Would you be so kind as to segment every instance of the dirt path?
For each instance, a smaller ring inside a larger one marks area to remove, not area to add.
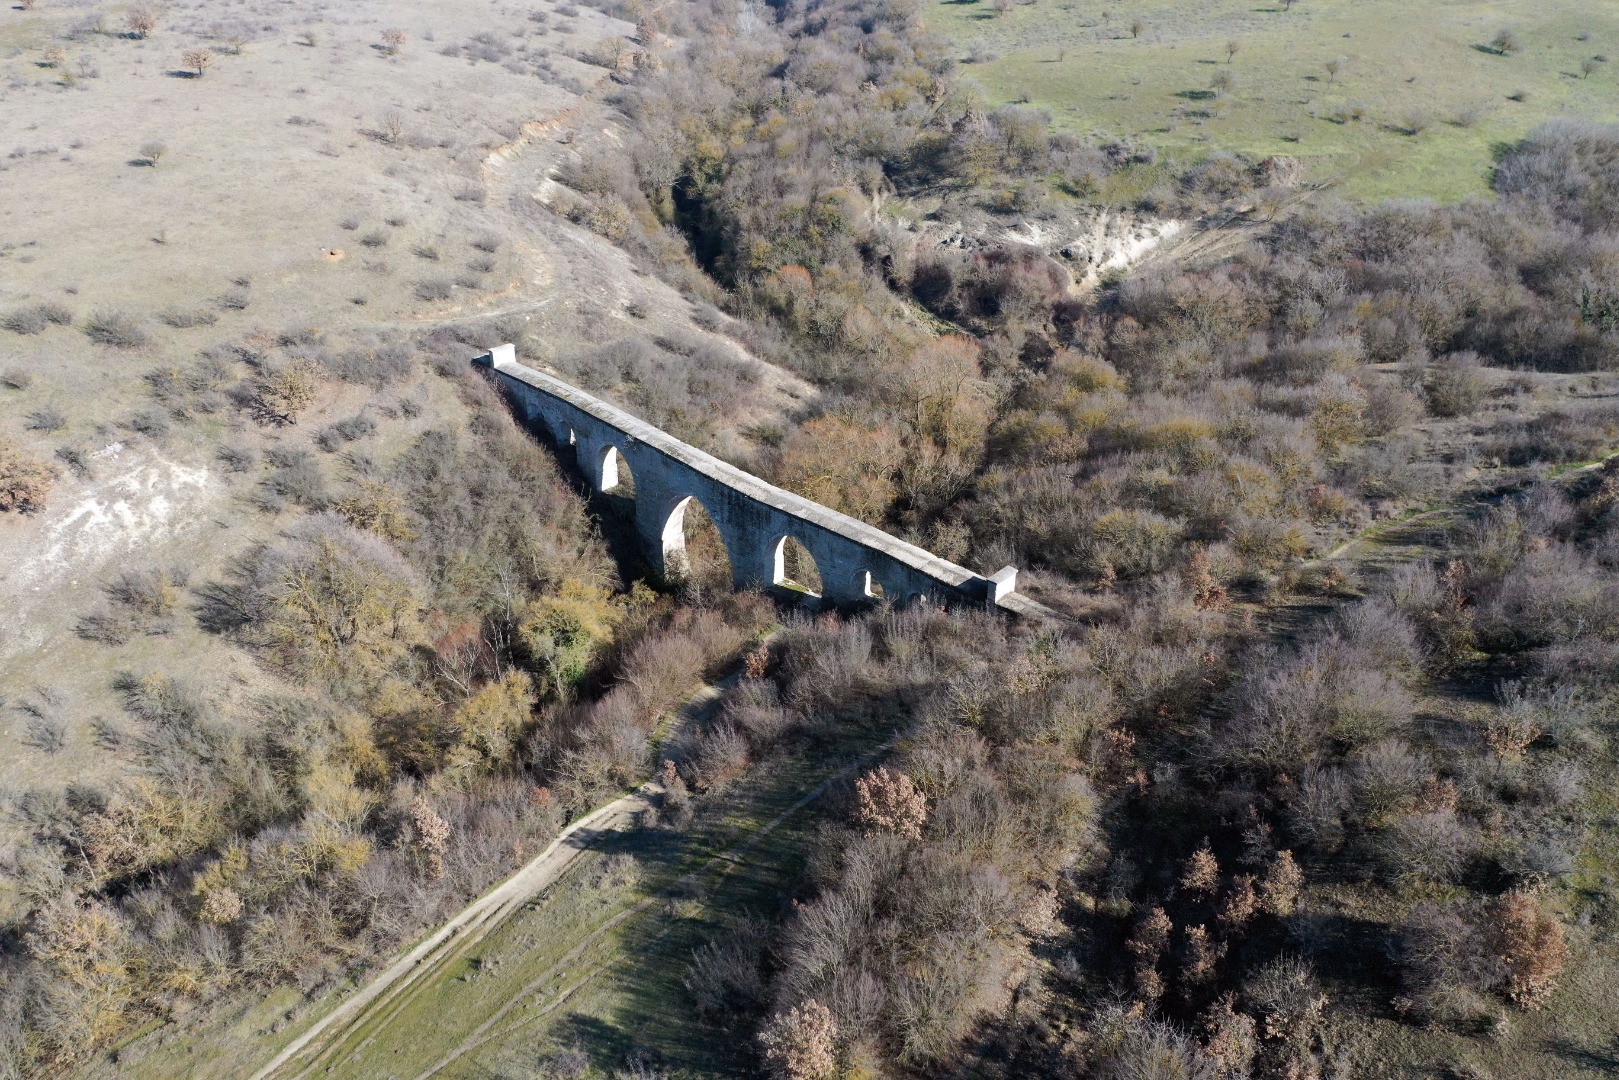
[[[529,983],[450,1051],[425,1070],[415,1075],[414,1080],[427,1080],[460,1058],[536,1020],[543,1019],[604,970],[605,964],[595,967],[557,993],[556,997],[542,1008],[503,1027],[496,1026],[531,995],[553,981],[559,972],[565,971],[594,942],[611,929],[643,913],[657,903],[673,895],[675,886],[670,886],[619,913],[584,937],[564,956]],[[704,873],[723,863],[722,877],[733,872],[741,866],[746,855],[801,809],[818,799],[838,780],[868,765],[891,749],[896,740],[890,739],[832,774],[739,843],[708,858],[695,873]]]
[[[557,880],[575,860],[605,834],[632,828],[640,812],[652,807],[657,785],[650,783],[595,810],[573,822],[538,856],[486,894],[472,902],[282,1050],[273,1059],[253,1074],[251,1080],[264,1080],[291,1064],[314,1044],[315,1055],[295,1076],[304,1076],[317,1067],[327,1047],[315,1044],[329,1033],[328,1044],[379,1010],[387,1007],[412,984],[462,948],[480,939],[529,899]]]

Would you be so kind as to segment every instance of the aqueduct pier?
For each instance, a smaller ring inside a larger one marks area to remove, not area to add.
[[[863,522],[775,486],[718,459],[592,395],[517,361],[513,344],[503,344],[473,360],[490,369],[523,421],[565,458],[570,449],[580,470],[595,490],[609,491],[619,484],[620,461],[627,464],[635,484],[635,529],[647,562],[660,574],[677,573],[685,564],[684,514],[694,499],[706,510],[723,540],[737,587],[760,587],[785,584],[784,553],[789,537],[802,544],[814,559],[821,578],[823,601],[837,605],[859,604],[881,597],[900,604],[917,601],[997,607],[1022,614],[1056,614],[1015,593],[1017,570],[1010,566],[986,578]]]

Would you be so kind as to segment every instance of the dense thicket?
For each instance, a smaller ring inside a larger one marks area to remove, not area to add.
[[[0,1075],[21,1075],[73,1060],[157,1016],[234,989],[292,982],[312,994],[377,957],[543,847],[573,812],[646,775],[652,726],[706,674],[738,653],[766,616],[758,601],[736,597],[711,610],[678,610],[643,587],[625,595],[593,523],[547,453],[514,426],[504,403],[482,379],[461,373],[456,379],[466,427],[429,427],[388,461],[350,454],[347,480],[335,481],[308,451],[277,451],[255,497],[270,512],[298,506],[276,538],[242,554],[224,580],[190,582],[200,623],[253,649],[275,677],[274,689],[233,701],[189,676],[152,670],[121,677],[127,717],[102,724],[103,747],[133,758],[134,779],[113,789],[81,784],[24,794],[17,807],[33,836],[7,867],[20,893],[1,970]],[[80,627],[86,637],[115,644],[136,633],[164,633],[181,612],[185,574],[131,571],[108,586],[109,605]],[[377,364],[335,357],[307,341],[256,361],[268,369],[320,364],[363,380]],[[469,345],[452,332],[426,339],[405,370],[442,355],[461,370]]]
[[[1031,565],[1122,596],[1087,629],[1038,643],[977,628],[970,662],[933,654],[877,619],[788,638],[774,679],[752,679],[684,761],[690,783],[728,775],[769,740],[820,712],[881,710],[905,672],[907,737],[890,761],[864,777],[815,853],[804,899],[777,928],[753,925],[697,954],[688,985],[707,1017],[757,1028],[763,1066],[786,1077],[949,1072],[1103,1076],[1350,1076],[1354,1057],[1329,1022],[1332,990],[1382,993],[1404,1017],[1461,1031],[1503,1030],[1507,1009],[1546,1001],[1568,956],[1589,769],[1612,772],[1589,702],[1610,695],[1610,482],[1587,481],[1573,504],[1547,486],[1494,512],[1440,564],[1407,569],[1296,642],[1264,643],[1231,595],[1240,584],[1299,581],[1303,556],[1376,515],[1455,494],[1479,464],[1509,483],[1610,449],[1619,414],[1601,397],[1546,401],[1520,373],[1607,373],[1619,362],[1610,195],[1619,180],[1619,130],[1557,125],[1537,131],[1502,157],[1492,203],[1305,209],[1231,256],[1189,267],[1150,268],[1080,298],[1062,261],[1017,244],[938,243],[893,209],[896,194],[928,189],[951,211],[1049,213],[1044,187],[1086,194],[1133,153],[1054,140],[1027,110],[987,114],[957,89],[908,6],[783,6],[765,23],[720,4],[706,10],[701,30],[736,47],[696,50],[635,81],[621,99],[648,143],[636,149],[638,184],[615,195],[650,222],[676,227],[762,342],[827,392],[784,436],[771,466],[779,481],[964,560]],[[1180,178],[1183,198],[1233,199],[1263,182],[1268,170],[1219,157]],[[817,664],[839,698],[809,707],[791,697],[794,665]],[[1310,899],[1312,889],[1351,889],[1366,901],[1355,928]],[[1042,821],[1029,804],[1064,805],[1059,792],[1079,792],[1072,817]],[[1355,596],[1353,584],[1324,571],[1318,589]],[[1369,941],[1395,960],[1394,973],[1365,957]],[[1038,917],[1048,888],[1056,923]],[[1612,919],[1605,899],[1584,915]]]
[[[1602,445],[1616,411],[1603,399],[1542,406],[1508,372],[1607,372],[1616,362],[1615,225],[1604,210],[1618,137],[1607,129],[1558,124],[1535,132],[1500,162],[1496,202],[1451,208],[1394,203],[1363,212],[1331,208],[1293,213],[1262,242],[1206,266],[1149,269],[1084,300],[1074,294],[1069,266],[1034,246],[959,239],[948,222],[974,213],[1053,217],[1050,204],[1017,206],[996,194],[1020,183],[1094,196],[1097,180],[1140,159],[1134,150],[1051,135],[1039,113],[1016,107],[987,113],[962,89],[910,4],[891,3],[748,9],[704,7],[694,27],[727,47],[690,50],[629,84],[619,102],[636,122],[635,185],[621,173],[611,197],[636,210],[647,229],[676,227],[749,323],[775,328],[751,340],[824,387],[815,413],[787,432],[773,466],[776,479],[859,516],[892,525],[948,556],[990,566],[1013,560],[1091,583],[1149,576],[1208,546],[1222,577],[1268,577],[1328,537],[1452,487],[1465,464],[1526,465],[1582,459]],[[1179,177],[1180,208],[1242,198],[1279,170],[1218,156]],[[919,222],[902,196],[924,191],[944,204]],[[915,308],[954,323],[963,336],[939,338]],[[1422,435],[1442,431],[1449,461],[1428,453]],[[1174,210],[1157,191],[1146,202]]]

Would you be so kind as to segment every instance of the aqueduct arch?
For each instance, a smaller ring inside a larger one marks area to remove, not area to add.
[[[635,525],[645,559],[659,573],[678,571],[685,552],[684,515],[692,500],[701,504],[719,531],[738,587],[770,586],[782,581],[781,551],[788,536],[805,546],[821,575],[823,602],[842,605],[868,602],[878,595],[900,603],[913,600],[998,606],[1028,614],[1055,614],[1015,594],[1016,569],[1010,566],[987,578],[855,519],[770,484],[685,443],[598,398],[517,361],[514,346],[505,343],[474,360],[489,368],[520,416],[566,460],[570,456],[596,490],[609,490],[619,484],[622,463],[635,484]]]

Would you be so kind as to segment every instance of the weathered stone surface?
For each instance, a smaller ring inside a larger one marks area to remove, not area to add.
[[[814,558],[823,583],[823,600],[837,605],[861,603],[879,595],[901,604],[923,599],[933,602],[995,605],[1012,598],[1017,572],[1010,566],[988,579],[858,520],[770,484],[685,443],[602,400],[517,361],[514,346],[506,343],[474,359],[494,372],[523,420],[565,457],[570,449],[581,472],[598,491],[617,486],[620,459],[627,462],[635,483],[636,529],[648,563],[661,574],[678,570],[684,559],[683,515],[693,498],[708,512],[725,544],[738,587],[765,586],[782,583],[783,544],[789,536],[802,543]]]

